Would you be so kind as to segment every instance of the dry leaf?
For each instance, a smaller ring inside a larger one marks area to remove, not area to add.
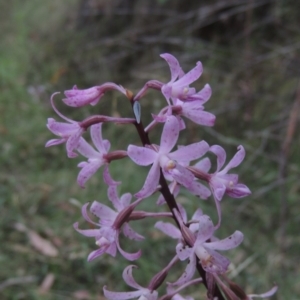
[[[87,300],[91,299],[91,297],[88,291],[84,290],[79,290],[73,293],[73,297],[78,300]]]
[[[54,274],[50,273],[46,275],[46,276],[42,282],[39,288],[39,292],[40,294],[44,294],[48,293],[51,288],[53,285],[55,278]]]
[[[35,232],[31,230],[27,230],[27,232],[31,245],[38,251],[46,256],[55,257],[58,255],[58,251],[51,242],[41,237],[40,235]]]
[[[42,238],[39,234],[34,231],[29,229],[23,224],[19,223],[15,223],[14,226],[16,230],[27,233],[28,237],[29,237],[30,243],[35,249],[46,256],[55,257],[58,255],[58,251],[56,247],[49,241],[44,238]]]

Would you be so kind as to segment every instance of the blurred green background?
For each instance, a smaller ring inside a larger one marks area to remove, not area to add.
[[[300,3],[289,0],[217,0],[213,1],[179,0],[63,0],[42,1],[38,0],[0,1],[0,171],[0,299],[102,299],[102,286],[106,284],[109,289],[122,291],[126,288],[122,282],[121,272],[128,263],[118,255],[116,259],[105,256],[90,263],[86,263],[86,257],[95,247],[94,240],[86,238],[74,231],[72,224],[79,220],[81,228],[88,228],[80,213],[81,205],[92,200],[106,201],[106,191],[100,171],[87,183],[86,189],[80,189],[76,183],[79,159],[67,159],[64,146],[45,148],[45,142],[54,136],[45,128],[48,116],[59,120],[51,108],[48,97],[54,92],[69,89],[75,84],[84,89],[111,80],[135,92],[148,80],[157,79],[167,83],[170,71],[158,54],[168,52],[177,57],[186,72],[199,60],[203,63],[204,73],[194,86],[200,89],[206,82],[212,86],[213,94],[206,108],[218,117],[214,128],[197,127],[189,121],[187,131],[181,134],[181,143],[189,143],[205,139],[210,145],[219,144],[226,148],[229,160],[241,143],[248,152],[245,161],[237,170],[242,181],[249,186],[254,194],[244,199],[224,199],[222,203],[223,213],[222,227],[218,232],[220,239],[239,229],[245,234],[244,243],[236,250],[226,253],[232,260],[232,278],[249,292],[259,293],[269,290],[275,281],[280,287],[275,299],[300,299],[300,257],[299,253],[300,197],[299,115],[300,107]],[[140,267],[136,272],[140,284],[145,284],[172,257],[174,244],[153,229],[154,221],[145,220],[138,224],[138,231],[149,238],[141,243],[123,244],[124,249],[135,251],[142,248],[144,255],[136,264]],[[94,113],[131,116],[129,102],[115,93],[108,93],[98,106],[76,109],[64,106],[57,95],[56,103],[60,110],[69,117],[80,120]],[[119,191],[134,193],[140,189],[147,172],[126,160],[110,165],[114,178],[124,182]],[[126,149],[126,145],[137,141],[134,128],[104,125],[104,136],[112,141],[113,149]],[[150,121],[150,112],[156,113],[165,102],[159,92],[149,91],[142,103],[143,120]],[[199,207],[216,218],[213,201],[202,201],[183,192],[179,199],[187,208],[190,213]],[[189,291],[195,299],[203,299],[204,289]],[[155,209],[155,197],[143,205],[151,210]],[[161,135],[158,130],[151,138],[156,139]],[[175,273],[168,280],[176,279]]]

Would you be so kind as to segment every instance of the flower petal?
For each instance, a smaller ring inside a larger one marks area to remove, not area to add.
[[[210,273],[213,273],[222,274],[226,272],[231,261],[217,252],[213,250],[206,247],[204,247],[210,256],[210,259],[206,260],[200,260],[200,262],[204,270]]]
[[[188,188],[189,191],[193,194],[200,197],[202,199],[207,199],[211,194],[210,190],[205,186],[202,183],[195,181],[194,180]]]
[[[217,168],[216,172],[220,172],[219,171],[223,166],[225,162],[226,158],[226,153],[224,149],[220,146],[216,145],[212,145],[214,146],[211,146],[209,151],[213,152],[217,157]]]
[[[137,260],[141,255],[141,250],[138,251],[134,253],[130,253],[126,252],[121,248],[119,243],[119,239],[116,239],[116,241],[117,247],[120,253],[121,253],[123,257],[130,261]]]
[[[159,56],[166,60],[170,68],[171,76],[171,82],[174,82],[176,80],[180,73],[182,71],[178,61],[173,55],[166,53],[164,54],[162,54]]]
[[[189,102],[185,102],[182,107],[182,115],[191,120],[195,123],[200,125],[207,126],[212,126],[215,124],[216,116],[211,113],[204,111],[203,108],[202,104],[198,101],[193,101]]]
[[[203,104],[209,100],[211,96],[212,92],[212,90],[209,84],[205,84],[205,85],[202,90],[201,90],[194,96],[197,96],[197,99],[201,98],[201,100]]]
[[[109,207],[103,204],[96,201],[93,201],[93,202],[90,208],[91,213],[98,217],[100,219],[101,223],[102,221],[106,223],[107,224],[113,224],[118,214],[113,210]]]
[[[153,226],[158,229],[167,235],[174,239],[178,239],[182,238],[182,235],[179,229],[172,224],[170,223],[159,221]]]
[[[113,292],[106,289],[106,286],[103,287],[103,292],[105,297],[110,300],[125,300],[130,299],[137,298],[143,294],[143,291],[141,290],[129,292]]]
[[[105,245],[100,248],[91,252],[89,255],[87,259],[88,261],[89,262],[100,256],[105,253],[107,249],[109,246],[110,245]]]
[[[139,240],[137,241],[145,239],[144,237],[133,230],[128,223],[125,223],[122,228],[124,235],[130,239],[135,240]]]
[[[184,85],[188,86],[191,83],[195,81],[201,76],[203,69],[201,62],[197,62],[196,66],[182,77],[177,81],[176,82],[175,84],[179,86],[184,86]]]
[[[242,198],[251,194],[251,192],[249,188],[246,185],[242,184],[236,184],[232,189],[227,189],[226,191],[226,195],[227,193],[230,197],[237,198]]]
[[[179,124],[175,116],[169,116],[166,121],[163,130],[161,137],[159,153],[161,153],[165,154],[170,152],[175,145],[178,139],[179,135]]]
[[[274,286],[272,289],[265,293],[259,294],[253,294],[247,295],[249,300],[251,300],[255,297],[262,298],[266,298],[270,297],[276,293],[278,289],[278,286]]]
[[[206,247],[215,250],[222,250],[222,251],[231,249],[235,248],[241,244],[243,240],[243,234],[239,231],[235,231],[232,235],[224,239],[218,241],[206,243],[202,244]]]
[[[195,272],[196,268],[196,257],[194,254],[190,256],[190,259],[188,263],[184,272],[177,281],[171,284],[171,286],[181,286],[190,280],[193,276]]]
[[[103,173],[103,179],[105,183],[109,186],[112,186],[121,184],[121,182],[116,181],[112,179],[111,174],[110,176],[108,165],[105,165]]]
[[[134,145],[129,145],[127,151],[128,156],[137,164],[140,165],[145,166],[149,165],[153,163],[157,157],[157,152],[150,148],[136,146]]]
[[[203,156],[209,149],[209,145],[205,141],[201,141],[201,142],[191,144],[187,146],[181,147],[177,150],[169,154],[168,157],[172,159],[176,160],[180,162],[189,162],[193,160],[197,159]]]
[[[132,272],[133,268],[137,268],[137,266],[133,265],[128,265],[124,270],[122,274],[122,276],[126,284],[131,287],[135,289],[140,290],[145,289],[137,283],[134,278],[132,274]]]
[[[212,221],[210,217],[206,215],[204,215],[199,217],[199,229],[197,235],[196,243],[198,244],[202,244],[207,240],[211,238],[214,232],[214,226]]]
[[[145,181],[144,185],[141,190],[137,193],[135,195],[136,198],[145,198],[151,195],[156,189],[159,182],[160,173],[159,162],[157,161],[155,161],[152,166],[149,172]]]
[[[245,156],[245,150],[243,146],[241,145],[239,146],[238,147],[238,151],[230,161],[227,165],[220,173],[225,174],[231,169],[236,167],[244,160]]]
[[[168,172],[173,178],[175,180],[180,184],[184,186],[189,189],[189,187],[193,184],[194,180],[194,175],[184,167],[177,163],[175,168],[168,171]]]
[[[79,153],[87,158],[94,158],[101,157],[101,154],[94,149],[85,139],[81,137],[79,140],[79,143],[77,147],[77,150]]]
[[[71,135],[67,141],[66,145],[67,153],[68,157],[72,158],[77,156],[77,154],[73,153],[73,151],[79,144],[80,139],[83,132],[83,129],[81,128],[75,132]]]
[[[78,175],[77,179],[77,183],[83,188],[87,180],[89,180],[104,163],[104,161],[100,160],[96,160],[96,161],[88,163],[85,164],[82,168]],[[79,164],[78,166],[82,166],[82,163],[81,165]]]
[[[47,142],[45,146],[46,147],[48,147],[58,145],[63,143],[67,140],[64,138],[60,139],[52,139]]]
[[[91,136],[93,143],[97,149],[101,154],[106,154],[109,149],[106,149],[106,148],[103,143],[102,132],[102,123],[97,123],[99,124],[92,125],[91,128]]]
[[[210,169],[211,167],[211,163],[210,159],[206,157],[195,164],[194,167],[198,169],[203,172],[207,173]]]
[[[79,229],[78,226],[79,223],[77,222],[73,224],[74,229],[81,234],[87,237],[95,237],[99,235],[99,229]]]
[[[187,246],[182,244],[183,243],[178,243],[176,247],[176,251],[178,258],[182,261],[187,260],[185,259],[190,258],[191,260],[191,256],[195,256],[193,255],[194,249]]]

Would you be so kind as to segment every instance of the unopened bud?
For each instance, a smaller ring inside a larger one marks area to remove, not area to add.
[[[131,101],[133,100],[133,94],[130,90],[126,89],[126,94],[127,98]]]
[[[158,273],[154,276],[149,284],[148,289],[154,291],[152,290],[156,290],[164,281],[168,273],[166,269],[164,269]]]

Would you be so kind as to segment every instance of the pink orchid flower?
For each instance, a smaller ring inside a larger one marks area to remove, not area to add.
[[[198,258],[204,270],[209,273],[216,274],[221,274],[227,271],[230,261],[226,258],[214,250],[228,250],[237,247],[243,240],[243,235],[240,231],[236,231],[230,236],[222,240],[216,240],[213,236],[215,228],[209,216],[203,215],[201,211],[197,211],[192,220],[198,220],[197,227],[195,223],[192,223],[189,228],[195,235],[195,242],[193,247],[187,247],[182,241],[182,236],[181,231],[172,224],[160,222],[156,223],[155,227],[159,229],[172,238],[180,240],[176,247],[176,252],[180,260],[184,260],[189,259],[189,262],[183,275],[175,282],[171,285],[182,285],[192,278],[196,269],[196,261]],[[183,222],[185,221],[183,217]]]
[[[103,289],[104,295],[107,299],[114,300],[125,300],[130,299],[137,298],[141,300],[156,300],[158,297],[158,292],[155,290],[150,290],[149,288],[145,288],[141,286],[137,283],[133,277],[132,273],[132,269],[137,267],[133,265],[128,265],[124,270],[122,275],[124,280],[126,284],[135,289],[136,289],[136,291],[126,292],[115,292],[107,290],[105,285]]]
[[[60,93],[54,93],[51,97],[51,103],[52,107],[57,114],[63,119],[69,123],[58,122],[52,118],[48,118],[47,126],[50,131],[61,138],[57,139],[51,139],[46,143],[45,147],[48,147],[61,144],[66,142],[66,146],[67,152],[68,157],[72,158],[77,156],[77,154],[73,152],[75,150],[79,143],[80,138],[84,131],[84,128],[81,127],[79,122],[74,121],[61,114],[57,109],[54,104],[54,99],[55,94],[56,95]]]
[[[210,146],[210,151],[214,153],[217,157],[217,169],[215,173],[210,176],[209,184],[214,195],[219,202],[223,197],[225,193],[234,198],[241,198],[249,195],[251,192],[247,186],[243,184],[238,183],[238,174],[227,174],[229,170],[238,166],[244,159],[245,155],[245,151],[242,145],[238,146],[238,151],[226,166],[221,170],[226,160],[226,153],[224,149],[218,145]]]
[[[179,148],[179,149],[171,153],[170,152],[176,143],[179,135],[179,125],[177,119],[173,116],[169,116],[164,126],[159,147],[152,145],[152,147],[140,147],[133,145],[128,146],[127,154],[136,164],[144,166],[152,164],[152,166],[149,172],[143,187],[135,196],[138,198],[142,197],[144,198],[150,196],[156,189],[159,181],[160,173],[160,167],[165,172],[172,176],[172,178],[182,185],[189,189],[194,180],[194,175],[179,163],[197,159],[205,154],[209,148],[208,144],[204,141]]]
[[[109,163],[108,162],[105,157],[108,152],[110,148],[110,141],[102,139],[102,133],[101,131],[102,127],[102,123],[91,125],[91,137],[94,144],[97,150],[97,152],[89,143],[88,144],[84,138],[80,138],[79,143],[76,150],[84,156],[88,158],[88,162],[82,162],[78,164],[78,167],[82,168],[78,175],[77,180],[78,184],[83,188],[86,182],[86,181],[90,179],[92,175],[94,175],[99,168],[104,165]]]
[[[87,89],[83,89],[83,90],[78,89],[76,85],[70,90],[66,90],[64,93],[67,98],[63,99],[64,103],[70,106],[75,107],[80,107],[88,104],[95,105],[99,102],[100,98],[104,95],[106,91],[112,90],[116,90],[120,92],[125,95],[126,95],[126,91],[123,87],[116,84],[115,83],[107,82],[102,85],[93,87]]]
[[[96,244],[99,248],[88,255],[88,262],[100,256],[105,253],[107,253],[114,257],[116,254],[117,250],[127,259],[131,261],[139,258],[141,254],[141,250],[135,253],[127,253],[120,247],[119,240],[119,235],[122,229],[123,234],[130,239],[137,240],[142,240],[144,237],[135,232],[126,221],[135,207],[141,200],[141,198],[130,205],[132,196],[128,192],[120,197],[118,197],[116,185],[108,187],[108,197],[112,203],[116,211],[105,205],[96,201],[93,202],[90,208],[90,212],[100,219],[97,223],[91,220],[87,212],[88,203],[82,207],[82,214],[86,221],[100,227],[99,229],[86,229],[82,230],[78,228],[78,222],[74,224],[74,228],[80,233],[88,237],[94,237],[96,240]]]

